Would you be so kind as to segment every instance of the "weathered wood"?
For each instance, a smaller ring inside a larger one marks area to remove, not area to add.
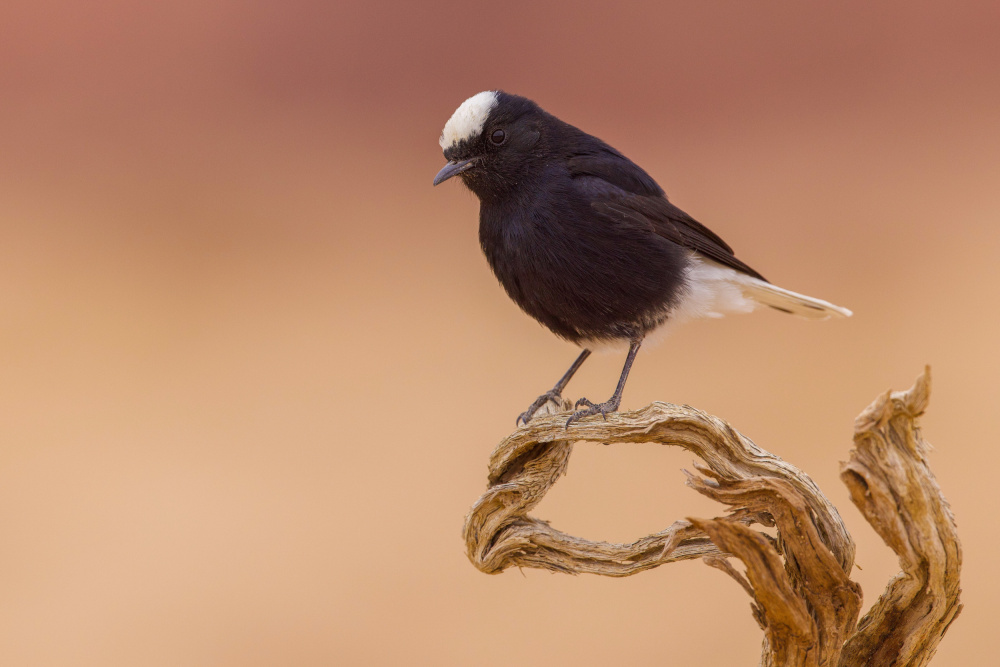
[[[922,440],[916,419],[927,406],[929,370],[909,392],[884,394],[858,417],[852,459],[842,467],[842,478],[865,517],[898,555],[903,569],[859,625],[861,589],[850,577],[855,547],[836,509],[803,472],[762,449],[721,420],[689,407],[656,402],[640,410],[576,423],[567,431],[564,412],[537,418],[502,441],[491,455],[487,490],[467,515],[464,532],[469,559],[483,572],[496,574],[511,566],[540,568],[561,572],[627,576],[673,561],[700,557],[736,580],[752,597],[753,615],[766,634],[761,665],[798,666],[924,665],[929,660],[942,635],[961,607],[958,601],[961,552],[952,515],[923,457],[929,446]],[[528,514],[566,470],[574,442],[583,440],[608,444],[651,443],[680,446],[702,458],[687,485],[730,508],[727,515],[713,519],[682,518],[663,531],[626,544],[584,540],[559,531]],[[777,539],[753,528],[754,524],[776,527]],[[745,577],[726,559],[739,558],[747,569]]]
[[[566,534],[527,514],[564,472],[575,440],[610,444],[653,443],[681,446],[699,456],[720,479],[733,480],[775,476],[801,492],[843,568],[850,569],[854,555],[854,545],[835,508],[803,472],[762,449],[721,420],[693,408],[657,402],[637,411],[609,415],[607,421],[594,419],[565,428],[566,413],[542,417],[515,431],[496,447],[490,461],[487,492],[474,505],[467,518],[464,531],[469,559],[482,571],[493,574],[510,567],[533,567],[563,572],[626,576],[670,562],[720,553],[705,533],[684,520],[675,522],[665,530],[627,544],[589,541]],[[752,512],[738,510],[724,520],[746,523],[771,521]]]
[[[719,548],[743,561],[752,590],[755,616],[765,631],[772,665],[836,665],[845,640],[854,629],[861,606],[861,589],[849,577],[821,536],[803,495],[781,479],[760,477],[736,481],[720,480],[707,469],[699,469],[706,477],[689,476],[689,484],[701,493],[731,507],[771,515],[780,537],[780,545],[773,545],[766,536],[748,527],[723,520],[692,519],[692,523],[705,531]]]
[[[931,447],[923,438],[917,419],[926,410],[930,389],[930,368],[905,392],[887,392],[875,400],[855,421],[854,449],[848,462],[842,464],[841,475],[854,503],[886,544],[898,555],[902,572],[890,581],[884,593],[860,621],[858,630],[848,641],[840,664],[845,667],[868,665],[927,665],[943,636],[962,608],[959,600],[962,553],[954,517],[924,457]]]

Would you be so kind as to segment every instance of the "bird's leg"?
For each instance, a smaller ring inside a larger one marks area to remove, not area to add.
[[[551,390],[543,394],[536,399],[527,410],[519,415],[516,421],[516,425],[522,423],[527,424],[531,419],[536,411],[538,410],[550,400],[558,402],[561,397],[561,393],[567,384],[591,353],[590,349],[584,349],[572,365]]]
[[[621,401],[623,390],[635,357],[641,344],[642,339],[633,339],[631,343],[618,384],[613,396],[607,401],[599,404],[595,404],[586,398],[582,398],[577,401],[575,407],[586,406],[586,409],[576,411],[567,421],[566,428],[575,421],[584,417],[599,414],[606,420],[606,413],[617,411]]]

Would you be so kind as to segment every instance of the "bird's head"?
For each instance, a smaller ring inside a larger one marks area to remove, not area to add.
[[[444,126],[439,143],[448,162],[433,179],[434,186],[459,174],[467,186],[482,199],[508,192],[524,178],[539,155],[538,146],[542,128],[548,115],[531,100],[499,91],[484,91],[471,97],[461,104]]]

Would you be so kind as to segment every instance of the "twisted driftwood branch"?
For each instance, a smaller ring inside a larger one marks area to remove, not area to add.
[[[850,492],[851,499],[886,544],[898,555],[902,571],[888,583],[887,589],[860,622],[858,629],[846,644],[841,665],[927,665],[945,632],[961,610],[959,582],[962,556],[955,519],[924,457],[931,447],[923,438],[917,420],[926,409],[930,391],[930,368],[905,392],[886,392],[861,413],[855,423],[855,448],[849,461],[841,466],[841,478]]]
[[[843,568],[849,569],[853,562],[854,546],[837,512],[806,474],[762,449],[721,420],[692,408],[657,402],[637,411],[610,415],[607,421],[595,420],[575,424],[567,431],[564,414],[539,418],[507,437],[492,453],[489,469],[489,490],[476,502],[466,520],[465,533],[468,556],[479,570],[493,574],[512,566],[533,567],[571,573],[585,572],[613,576],[627,576],[665,563],[720,553],[703,530],[682,519],[665,530],[628,544],[586,541],[553,529],[546,522],[526,516],[565,470],[574,440],[610,443],[656,443],[680,446],[699,456],[720,479],[737,480],[761,477],[782,479],[802,493]],[[770,525],[770,519],[739,509],[726,520],[746,523],[763,522]]]
[[[731,575],[753,598],[754,617],[766,633],[762,665],[883,665],[926,664],[946,628],[960,610],[958,580],[961,554],[952,516],[922,456],[929,446],[922,440],[914,419],[925,409],[929,388],[929,370],[909,392],[883,395],[857,419],[855,441],[857,448],[841,474],[857,505],[887,543],[898,553],[904,571],[857,626],[862,590],[850,577],[855,547],[837,511],[803,472],[760,448],[719,419],[689,407],[655,403],[639,411],[615,414],[606,421],[592,420],[564,429],[565,415],[538,418],[501,441],[490,458],[489,488],[469,512],[464,529],[468,556],[478,569],[493,574],[515,565],[565,572],[626,576],[670,562],[697,557]],[[588,541],[565,534],[528,515],[564,471],[576,440],[614,444],[647,442],[682,446],[706,462],[695,466],[701,476],[688,473],[688,484],[701,493],[731,507],[728,515],[717,519],[680,519],[663,531],[627,544]],[[750,527],[754,524],[777,527],[777,540]],[[738,557],[747,568],[745,577],[730,564],[728,557]]]

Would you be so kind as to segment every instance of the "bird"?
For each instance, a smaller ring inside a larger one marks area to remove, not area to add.
[[[608,144],[549,113],[532,100],[500,90],[485,90],[465,100],[447,121],[438,142],[447,162],[433,179],[434,187],[457,176],[479,199],[479,241],[486,260],[505,292],[521,309],[559,337],[579,346],[583,350],[553,388],[539,396],[516,420],[515,425],[527,424],[547,401],[561,402],[566,386],[594,349],[629,346],[623,368],[611,399],[597,403],[580,397],[564,426],[600,414],[605,420],[620,407],[625,384],[640,346],[649,336],[690,319],[750,311],[761,305],[812,320],[851,316],[851,311],[824,300],[800,294],[772,284],[742,260],[718,235],[671,203],[658,183],[644,170]]]

